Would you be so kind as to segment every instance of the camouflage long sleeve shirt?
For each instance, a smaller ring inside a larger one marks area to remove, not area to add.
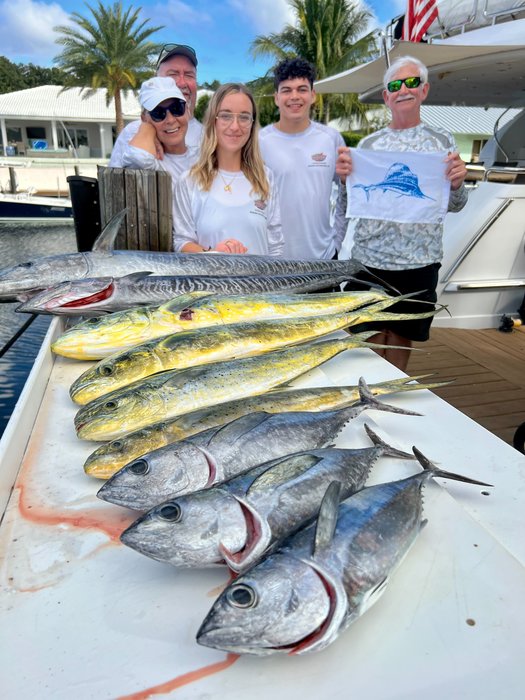
[[[427,223],[403,223],[362,218],[356,222],[352,257],[371,267],[394,270],[417,268],[441,261],[443,254],[443,222],[435,224]],[[386,127],[361,140],[357,147],[374,150],[433,152],[437,151],[456,152],[457,148],[452,135],[443,130],[421,124],[412,128],[397,130]],[[448,212],[459,212],[467,203],[467,192],[463,184],[458,190],[450,192]]]

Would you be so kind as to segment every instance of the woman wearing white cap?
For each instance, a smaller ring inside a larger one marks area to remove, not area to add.
[[[186,99],[171,77],[156,77],[143,82],[139,94],[139,99],[142,107],[141,124],[138,131],[125,148],[123,156],[123,166],[136,169],[163,170],[171,173],[173,185],[181,174],[195,163],[198,157],[198,148],[186,146],[185,139],[188,127],[189,116]],[[158,148],[164,150],[162,159],[158,158]]]
[[[279,203],[271,172],[264,165],[259,149],[256,105],[250,92],[243,84],[231,83],[220,87],[211,98],[206,115],[199,159],[176,183],[174,206],[174,251],[191,253],[209,251],[232,253],[245,253],[277,256],[282,254],[284,244],[281,227]]]

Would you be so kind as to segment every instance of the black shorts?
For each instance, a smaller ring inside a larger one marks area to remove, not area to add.
[[[435,303],[437,299],[436,291],[438,280],[438,273],[441,266],[438,262],[424,267],[404,270],[384,270],[370,267],[366,267],[375,277],[363,272],[355,274],[356,278],[363,280],[363,284],[356,282],[350,282],[344,287],[345,291],[355,291],[369,288],[368,281],[378,284],[382,281],[388,283],[402,294],[413,292],[422,292],[413,298]],[[352,327],[352,332],[359,332],[372,329],[380,331],[388,329],[404,338],[415,341],[425,341],[429,339],[429,332],[433,317],[431,317],[409,321],[395,321],[371,322]],[[395,304],[384,310],[391,313],[416,314],[431,310],[434,306],[412,303],[409,299]]]

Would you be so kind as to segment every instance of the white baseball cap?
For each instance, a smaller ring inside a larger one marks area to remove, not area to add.
[[[183,94],[171,77],[154,77],[144,82],[141,87],[139,93],[139,100],[142,107],[148,111],[152,110],[163,101],[170,98],[177,98],[185,102],[187,102]]]

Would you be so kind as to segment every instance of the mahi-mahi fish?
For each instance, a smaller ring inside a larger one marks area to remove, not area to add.
[[[287,539],[267,557],[232,582],[217,599],[197,633],[197,642],[203,645],[242,654],[268,655],[278,653],[299,654],[320,651],[336,640],[340,633],[361,616],[384,592],[393,573],[412,546],[426,521],[422,517],[422,488],[432,477],[442,477],[480,486],[487,484],[439,469],[413,448],[424,469],[422,473],[397,481],[366,487],[340,504],[339,482],[333,481],[328,488],[317,521]]]
[[[99,359],[153,339],[181,331],[245,321],[324,315],[341,311],[349,311],[370,303],[384,301],[394,303],[397,299],[379,291],[343,292],[323,294],[266,294],[201,296],[199,292],[182,295],[160,306],[146,306],[92,318],[77,324],[58,337],[52,345],[53,353],[76,359]]]
[[[221,484],[164,502],[150,510],[125,530],[120,538],[124,544],[149,557],[179,567],[205,567],[226,564],[232,571],[239,572],[251,567],[275,542],[288,536],[317,515],[326,489],[332,481],[339,481],[342,486],[341,498],[346,498],[363,487],[371,468],[380,457],[385,456],[403,459],[414,459],[414,455],[397,450],[386,443],[365,424],[365,428],[373,443],[372,447],[353,449],[328,448],[297,453],[265,463]]]
[[[42,257],[0,270],[0,301],[23,301],[39,290],[50,288],[61,282],[69,280],[97,277],[123,276],[131,273],[148,271],[160,275],[275,275],[307,273],[321,271],[346,275],[353,275],[363,269],[362,263],[352,260],[289,260],[270,256],[215,254],[193,254],[122,250],[114,250],[113,245],[125,214],[125,210],[114,216],[94,243],[92,251]]]
[[[97,399],[80,408],[75,417],[75,428],[80,439],[102,441],[113,439],[135,430],[199,409],[235,399],[261,394],[277,386],[285,384],[348,349],[362,347],[383,347],[365,342],[375,331],[371,331],[346,337],[319,341],[314,341],[253,357],[217,362],[182,370],[170,370],[147,377]]]
[[[310,274],[254,276],[177,275],[153,275],[147,272],[130,273],[123,277],[105,277],[66,281],[36,294],[16,308],[17,312],[78,316],[86,317],[106,313],[110,313],[144,305],[159,305],[183,294],[198,292],[205,294],[239,294],[273,292],[305,293],[327,287],[334,287],[349,279],[349,275],[344,275],[325,272],[314,272]]]
[[[75,380],[70,388],[70,396],[77,404],[85,404],[104,395],[161,371],[186,368],[229,359],[260,355],[276,349],[323,337],[335,331],[366,322],[397,319],[398,315],[380,311],[395,302],[390,299],[353,312],[302,318],[252,321],[202,328],[170,335],[141,344],[106,358],[87,370]],[[427,312],[430,316],[436,312]]]
[[[122,506],[138,510],[146,510],[168,499],[212,486],[234,477],[259,464],[296,452],[326,447],[332,442],[347,423],[368,409],[379,410],[408,415],[419,414],[382,403],[371,396],[365,382],[361,379],[360,386],[362,398],[359,404],[333,411],[307,412],[292,412],[269,414],[263,412],[248,414],[225,425],[209,429],[178,442],[144,455],[121,469],[102,486],[97,495],[103,500]]]
[[[276,413],[290,411],[316,411],[338,409],[354,403],[360,398],[357,385],[343,386],[307,387],[294,389],[274,390],[265,394],[235,400],[197,410],[177,417],[169,421],[164,421],[128,434],[102,445],[92,452],[86,460],[84,466],[85,473],[95,478],[106,479],[128,463],[142,455],[207,429],[221,425],[252,412],[263,411],[270,413]],[[418,375],[389,380],[369,385],[370,391],[374,396],[441,387],[449,382],[431,382],[423,383],[419,381],[430,375]]]

